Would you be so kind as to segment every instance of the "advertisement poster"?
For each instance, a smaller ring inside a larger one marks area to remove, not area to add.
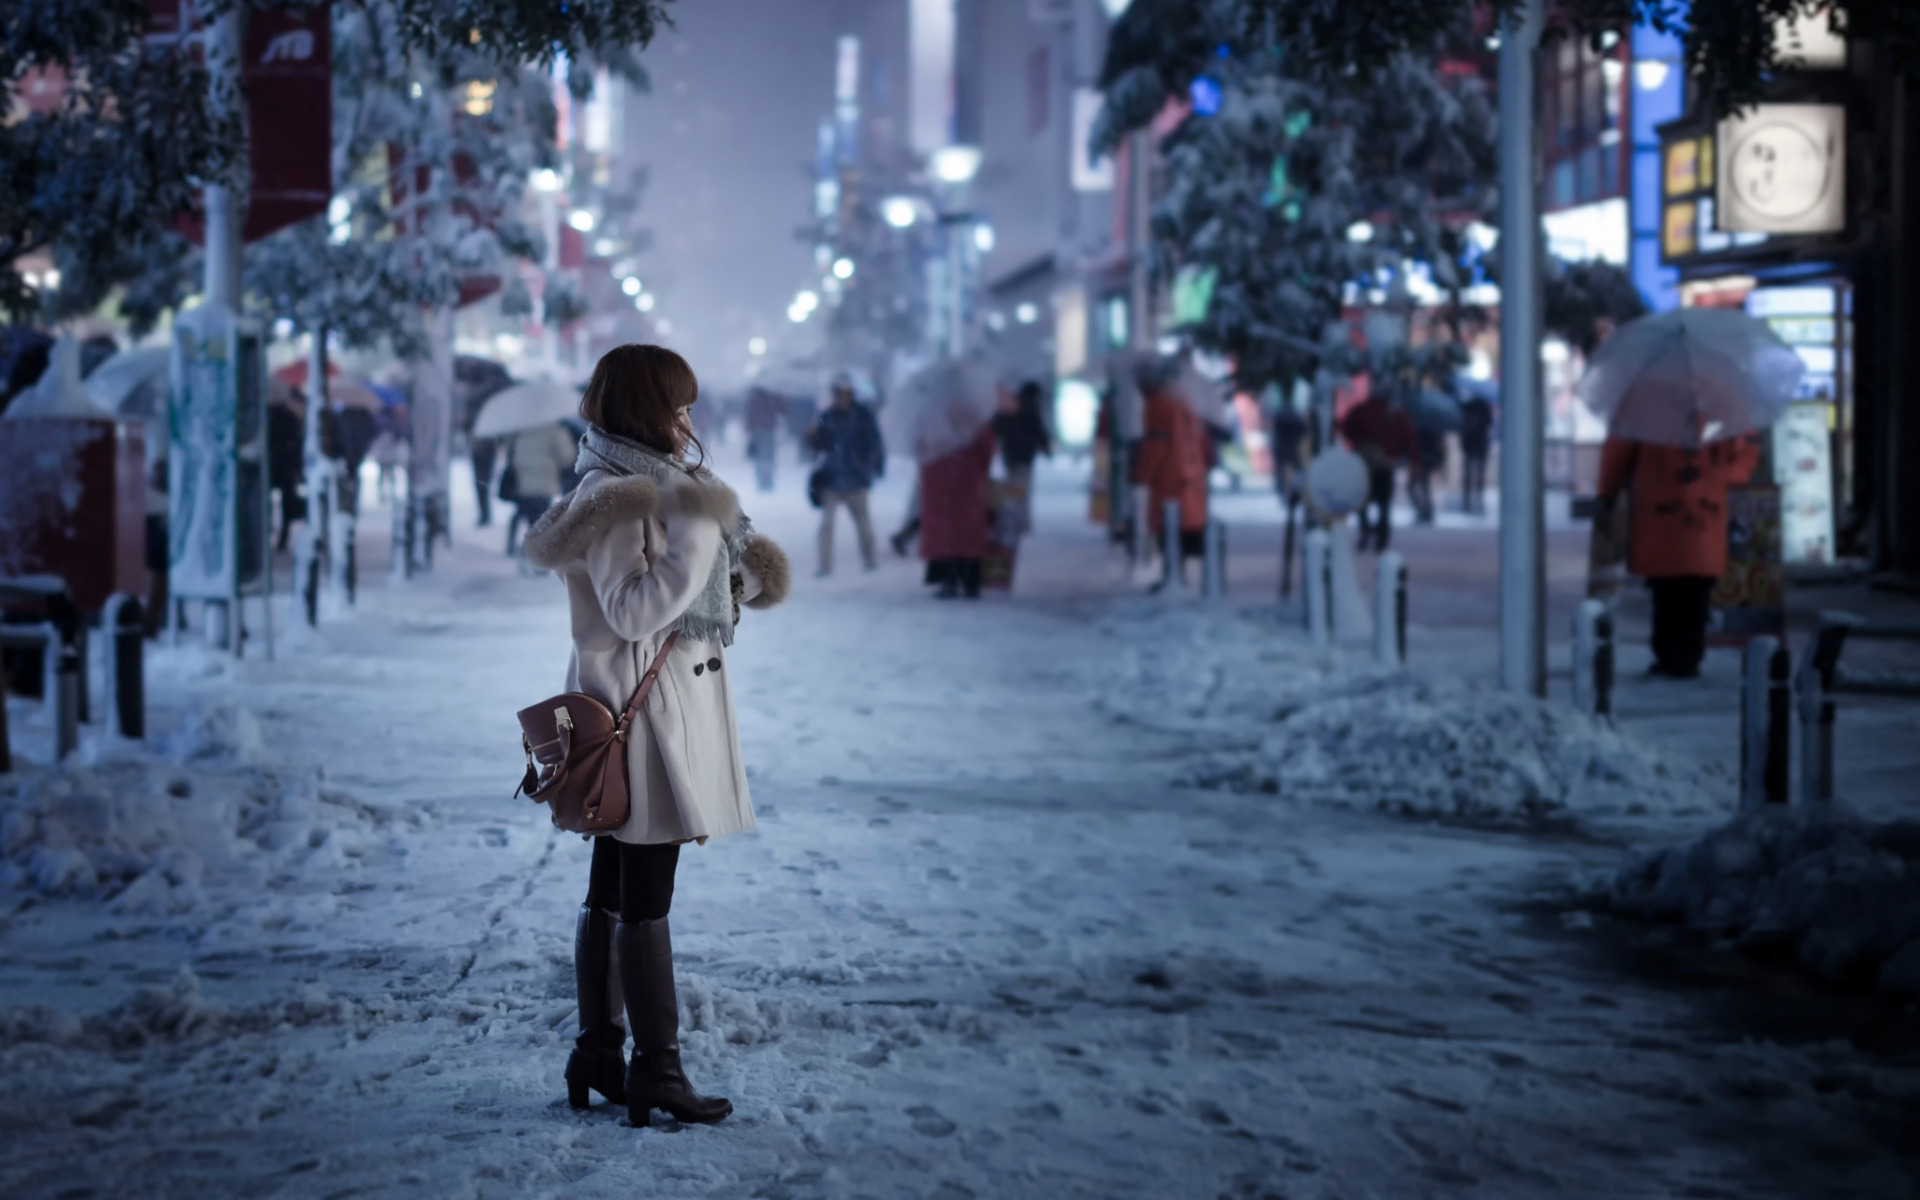
[[[1730,488],[1729,495],[1728,567],[1711,595],[1713,615],[1708,642],[1715,645],[1743,645],[1757,635],[1782,636],[1785,625],[1785,571],[1782,563],[1781,518],[1781,491],[1773,486]]]
[[[1788,564],[1828,564],[1834,560],[1834,508],[1830,421],[1831,405],[1818,402],[1791,405],[1773,428],[1773,459],[1780,492],[1782,559]]]
[[[192,328],[176,330],[169,418],[168,494],[169,498],[169,592],[173,597],[187,599],[230,599],[238,593],[238,462],[235,371],[227,337],[201,338]]]

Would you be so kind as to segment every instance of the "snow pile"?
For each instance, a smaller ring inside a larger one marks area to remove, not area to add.
[[[238,1034],[367,1019],[369,1012],[351,1000],[335,996],[315,985],[297,986],[289,997],[252,1008],[227,1009],[210,1002],[203,996],[199,979],[190,969],[183,966],[169,984],[145,987],[116,1007],[86,1017],[41,1005],[0,1009],[0,1047],[31,1043],[123,1053],[157,1042],[208,1042]]]
[[[1414,676],[1357,679],[1276,711],[1276,726],[1253,752],[1202,768],[1191,780],[1201,785],[1253,788],[1316,802],[1371,807],[1404,814],[1480,818],[1701,812],[1713,803],[1700,781],[1609,727],[1569,708],[1486,688],[1437,686]]]
[[[1771,808],[1749,812],[1694,841],[1647,855],[1604,882],[1590,899],[1600,908],[1635,918],[1679,922],[1693,930],[1751,952],[1790,956],[1819,975],[1848,982],[1873,983],[1890,991],[1920,994],[1920,824],[1871,824],[1840,806]]]
[[[1198,761],[1180,773],[1178,781],[1202,787],[1277,793],[1292,799],[1416,815],[1482,819],[1678,815],[1712,811],[1726,787],[1719,781],[1572,708],[1468,682],[1437,682],[1415,673],[1387,670],[1356,655],[1316,650],[1293,633],[1189,613],[1154,614],[1134,633],[1138,649],[1118,656],[1118,685],[1105,688],[1104,706],[1126,720],[1202,735]]]
[[[192,715],[156,750],[130,743],[95,743],[83,756],[56,769],[21,763],[15,773],[0,777],[0,895],[103,898],[117,914],[155,917],[183,915],[207,906],[207,888],[216,883],[266,883],[292,875],[340,867],[363,852],[391,817],[327,786],[318,772],[291,781],[259,764],[267,758],[258,725],[248,713],[231,705],[217,705]]]

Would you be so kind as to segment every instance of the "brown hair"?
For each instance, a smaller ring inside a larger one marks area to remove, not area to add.
[[[691,367],[682,356],[664,347],[648,344],[628,344],[614,348],[600,359],[586,388],[578,411],[581,418],[610,434],[631,440],[677,459],[691,447],[697,454],[696,463],[704,462],[705,452],[685,414],[699,396],[699,384]]]

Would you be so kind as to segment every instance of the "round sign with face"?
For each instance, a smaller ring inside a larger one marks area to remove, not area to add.
[[[1756,215],[1772,221],[1790,221],[1810,213],[1828,190],[1832,166],[1821,144],[1811,132],[1794,123],[1782,120],[1758,125],[1740,139],[1726,165],[1729,184],[1736,198]]]
[[[1335,447],[1321,453],[1309,465],[1306,472],[1306,491],[1309,502],[1316,510],[1330,517],[1342,517],[1358,510],[1365,501],[1368,489],[1368,475],[1365,463],[1358,455],[1342,448]]]

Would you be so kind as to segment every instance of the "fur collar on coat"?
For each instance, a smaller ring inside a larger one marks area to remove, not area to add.
[[[662,488],[645,475],[607,476],[561,497],[532,527],[524,541],[528,562],[537,567],[554,570],[583,559],[589,546],[606,530],[618,524],[683,516],[705,516],[718,522],[729,537],[741,527],[739,502],[731,490],[716,480],[698,481],[691,479]],[[753,532],[741,554],[739,566],[759,582],[757,590],[749,585],[741,599],[749,608],[766,609],[783,602],[791,588],[791,567],[783,551],[773,541]]]

